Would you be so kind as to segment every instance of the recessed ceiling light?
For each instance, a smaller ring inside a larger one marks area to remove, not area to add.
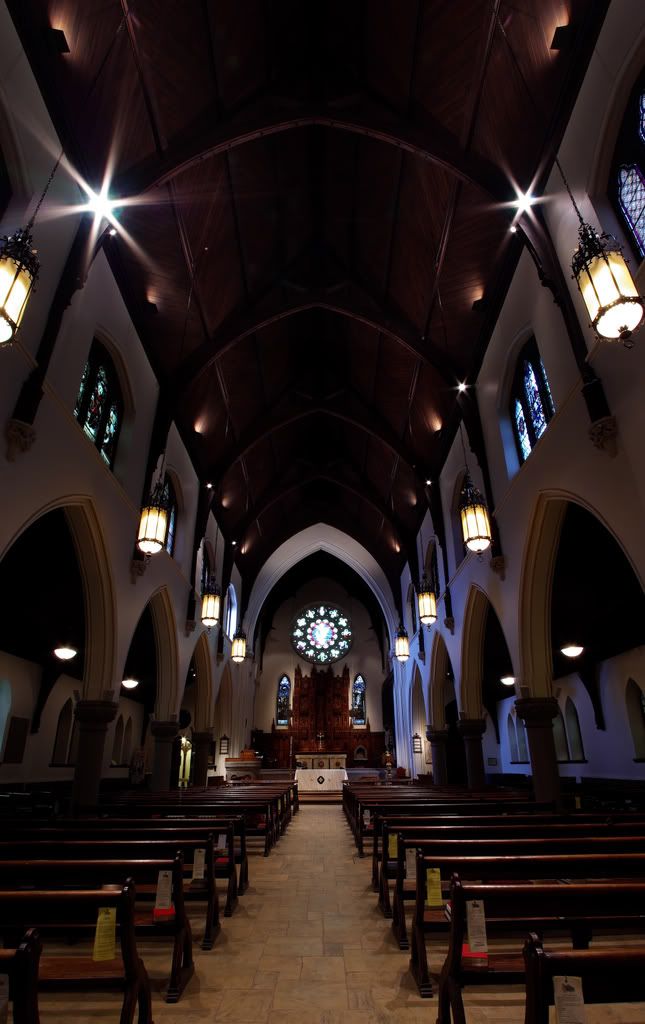
[[[565,644],[561,649],[561,653],[565,656],[569,658],[576,658],[581,655],[584,650],[584,647],[580,645],[571,643],[573,644]]]
[[[237,545],[237,541],[236,540],[232,540],[231,542],[232,546],[236,546]]]
[[[467,388],[467,384],[464,382],[460,382],[458,385],[458,390],[461,394],[462,393],[466,392]]]
[[[510,230],[511,233],[515,233],[517,232],[517,228],[515,225],[511,225]]]
[[[139,685],[139,680],[131,677],[128,677],[122,680],[122,686],[126,689],[131,690],[135,688]]]
[[[535,201],[535,198],[529,193],[523,193],[519,192],[513,204],[517,209],[519,213],[524,213],[528,211]]]
[[[515,683],[515,677],[511,675],[505,675],[500,678],[500,682],[505,686],[513,686]]]
[[[112,227],[111,229],[110,227],[108,234],[112,237],[116,236],[117,232],[116,228]]]
[[[430,479],[426,479],[425,481],[425,485],[427,486],[431,486],[432,484],[432,480]]]
[[[205,486],[207,487],[205,488],[209,490],[213,489],[213,485],[212,482],[207,482]]]
[[[76,657],[78,650],[70,645],[66,644],[62,644],[53,650],[54,655],[61,661],[69,661]]]

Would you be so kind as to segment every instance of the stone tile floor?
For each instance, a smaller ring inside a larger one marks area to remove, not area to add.
[[[408,956],[393,941],[390,925],[376,908],[376,897],[370,887],[370,858],[358,859],[341,807],[306,805],[301,810],[269,857],[253,856],[250,860],[250,888],[241,899],[233,917],[223,919],[223,929],[210,953],[195,949],[196,972],[178,1004],[166,1005],[161,994],[169,955],[153,942],[139,946],[153,983],[154,1024],[217,1022],[224,1024],[435,1024],[437,999],[420,999],[408,970]],[[105,994],[89,995],[45,994],[41,1000],[41,1024],[106,1024],[119,1020],[120,996]],[[467,1024],[523,1024],[524,993],[520,987],[466,991]],[[588,1007],[588,1024],[645,1024],[645,1004],[619,1007]],[[440,970],[441,954],[431,959],[431,970]]]

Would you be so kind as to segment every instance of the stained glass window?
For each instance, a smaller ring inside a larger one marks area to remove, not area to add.
[[[303,609],[294,621],[291,631],[291,642],[297,653],[307,661],[321,663],[332,663],[346,656],[352,644],[352,629],[349,617],[337,607],[321,604]]]
[[[279,726],[289,726],[290,701],[291,685],[288,675],[283,675],[278,684],[276,714],[276,724]]]
[[[642,93],[640,97],[639,106],[639,134],[642,141],[645,142],[645,93]]]
[[[210,565],[210,559],[207,548],[204,542],[202,549],[202,561],[201,584],[201,594],[204,594],[206,586],[209,581],[211,572]]]
[[[366,723],[366,686],[363,678],[360,674],[355,677],[352,689],[352,718],[354,726],[364,726]]]
[[[109,467],[113,468],[121,422],[123,402],[117,375],[112,362],[106,350],[95,340],[92,345],[87,363],[84,368],[75,405],[75,415],[85,434],[99,450],[102,457]]]
[[[631,231],[641,256],[645,256],[645,181],[639,166],[633,165],[620,167],[618,174],[618,190],[620,206],[626,221]]]
[[[518,359],[511,395],[511,419],[519,457],[522,463],[527,459],[536,443],[546,430],[548,423],[554,412],[553,400],[547,376],[534,337],[523,348]]]
[[[164,482],[164,496],[168,510],[168,522],[165,547],[169,555],[173,555],[174,549],[177,513],[177,501],[175,491],[171,479],[166,475]]]

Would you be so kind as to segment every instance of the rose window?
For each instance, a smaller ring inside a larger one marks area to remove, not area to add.
[[[296,618],[291,630],[291,641],[296,652],[305,660],[320,663],[332,663],[346,656],[352,644],[352,631],[349,617],[338,608],[322,604],[304,609]]]

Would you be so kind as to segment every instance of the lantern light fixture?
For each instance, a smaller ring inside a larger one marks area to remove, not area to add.
[[[14,341],[39,273],[40,267],[37,251],[33,245],[32,231],[38,214],[58,168],[62,154],[62,151],[55,163],[32,215],[24,228],[20,228],[11,235],[6,235],[0,238],[0,346]]]
[[[584,220],[558,158],[555,162],[579,221],[578,246],[572,257],[571,267],[573,276],[584,301],[591,324],[599,339],[609,341],[621,341],[628,347],[632,346],[631,337],[642,324],[645,313],[645,300],[638,293],[621,246],[613,235],[598,232]]]
[[[583,652],[585,648],[581,645],[573,643],[569,643],[561,647],[561,653],[568,658],[578,658]]]
[[[168,522],[168,503],[165,491],[163,475],[161,472],[159,478],[152,490],[149,499],[141,510],[137,546],[142,553],[148,557],[161,551],[166,542]]]
[[[403,625],[401,623],[395,637],[395,658],[401,663],[405,663],[409,657],[409,641],[408,634]]]
[[[78,649],[70,644],[65,643],[54,648],[53,653],[60,661],[71,661],[78,655]]]
[[[515,685],[515,677],[511,675],[504,675],[499,679],[502,685],[510,687]]]
[[[412,738],[413,744],[413,753],[422,753],[422,738],[416,731]]]
[[[417,591],[418,609],[420,621],[425,625],[430,626],[436,622],[437,616],[436,594],[433,586],[428,578],[427,574],[424,572],[419,584]]]
[[[139,684],[139,680],[138,680],[130,676],[123,679],[121,684],[124,688],[128,690],[132,690],[136,688]]]
[[[225,734],[220,737],[220,755],[227,755],[229,752],[229,737]]]
[[[202,623],[209,630],[220,622],[221,602],[221,592],[214,573],[210,573],[206,579],[202,595],[201,616]]]
[[[463,435],[463,427],[460,422],[460,434],[465,468],[465,472],[459,500],[459,509],[463,542],[467,549],[481,557],[482,552],[488,549],[492,540],[491,525],[487,505],[483,496],[473,482],[469,472]]]
[[[231,656],[233,661],[238,664],[243,662],[246,657],[246,648],[247,642],[246,635],[243,630],[238,629],[234,635],[232,642],[232,649]]]

